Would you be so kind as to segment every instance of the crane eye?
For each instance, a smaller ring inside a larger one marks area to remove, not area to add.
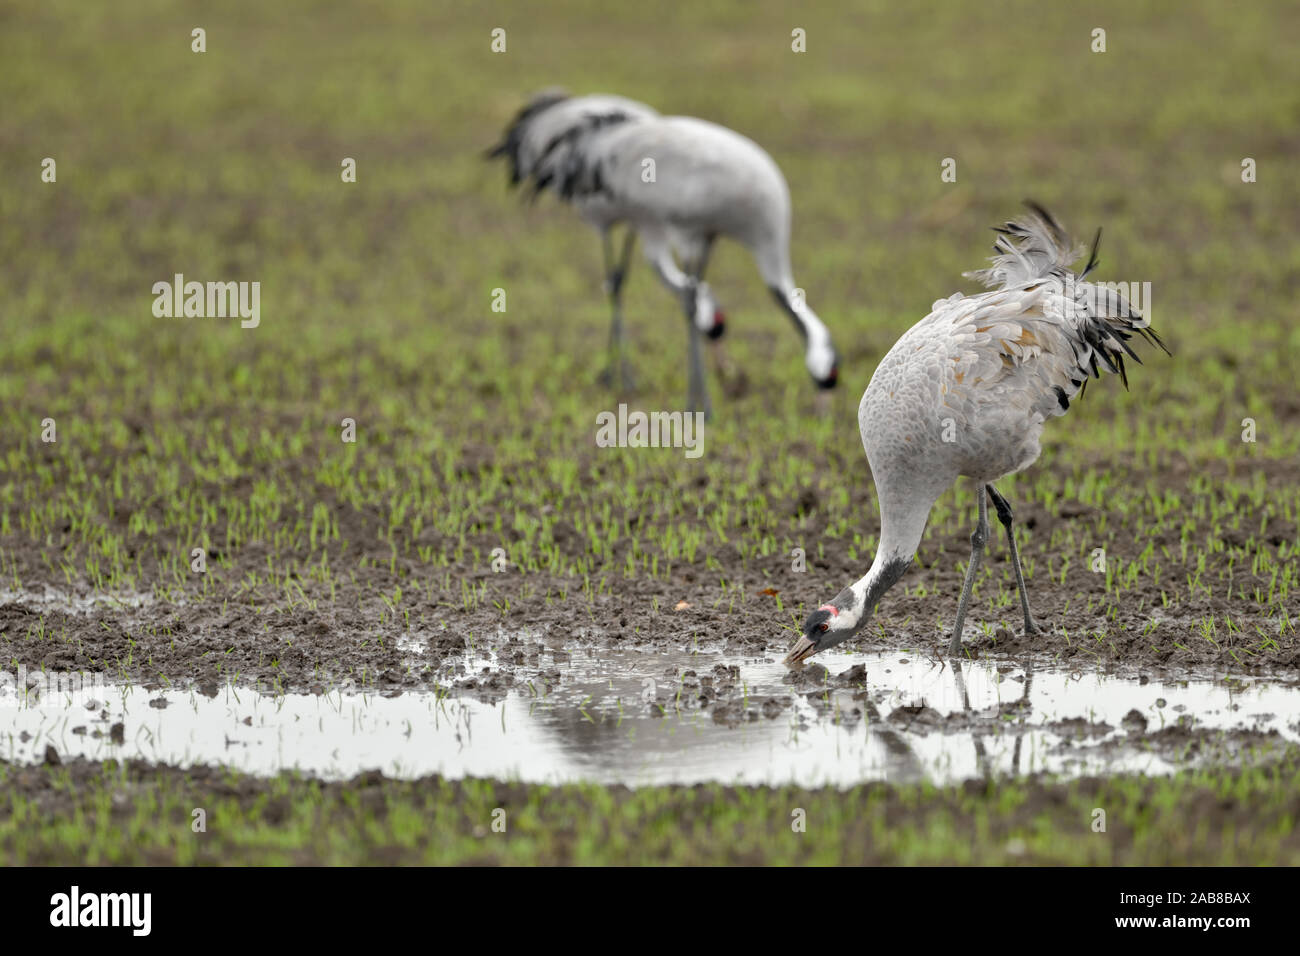
[[[822,632],[826,632],[828,630],[829,626],[828,622],[822,622],[820,629]]]

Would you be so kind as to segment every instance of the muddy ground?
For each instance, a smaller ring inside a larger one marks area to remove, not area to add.
[[[299,582],[314,607],[251,599],[237,587],[241,577],[264,566],[265,552],[255,545],[224,557],[233,564],[207,599],[195,584],[174,604],[145,595],[97,595],[83,584],[68,587],[42,571],[60,548],[11,537],[5,549],[23,581],[23,591],[0,590],[0,659],[11,668],[103,672],[141,682],[245,683],[303,692],[320,686],[426,688],[439,684],[439,668],[473,646],[499,647],[512,634],[542,634],[547,648],[620,647],[685,649],[703,643],[737,654],[782,656],[795,637],[788,624],[865,572],[865,562],[808,557],[808,572],[794,575],[785,556],[744,561],[726,546],[709,552],[717,568],[680,567],[670,577],[606,575],[601,593],[586,598],[581,578],[474,567],[455,569],[450,591],[422,596],[417,587],[426,573],[416,561],[398,556],[390,568],[386,548],[353,545],[332,557],[346,571],[332,596],[304,577]],[[984,609],[978,586],[963,641],[968,654],[1140,675],[1173,677],[1292,673],[1300,664],[1300,636],[1262,614],[1262,607],[1226,595],[1186,596],[1171,608],[1159,609],[1160,589],[1140,579],[1113,620],[1084,606],[1097,581],[1085,571],[1072,571],[1063,583],[1041,573],[1028,580],[1032,607],[1043,634],[1027,638],[1020,633],[1017,608]],[[902,583],[885,596],[872,625],[846,647],[895,648],[941,657],[970,547],[964,533],[932,529]],[[1016,506],[1023,528],[1022,555],[1046,566],[1051,531],[1065,524],[1099,524],[1106,516],[1066,499],[1053,514],[1034,504]],[[1196,625],[1208,615],[1257,623],[1272,640],[1266,655],[1241,651],[1258,645],[1258,636],[1220,631],[1213,642],[1198,637]],[[1243,525],[1263,525],[1262,544],[1274,548],[1295,539],[1296,525],[1286,519],[1245,514]],[[807,500],[791,504],[788,524],[810,541],[818,536],[817,497],[810,491]],[[1241,568],[1241,550],[1209,554],[1205,577],[1212,580],[1236,553],[1235,587],[1268,585]],[[983,565],[1005,581],[1011,576],[1005,544],[996,525]],[[374,539],[375,523],[334,502],[352,541]],[[553,538],[566,554],[580,555],[583,539],[559,522]],[[1271,484],[1295,480],[1291,464],[1263,461],[1258,464]],[[386,614],[381,595],[406,586],[403,621]],[[1189,472],[1175,465],[1157,483],[1182,489]],[[472,609],[459,601],[462,582],[483,591]],[[853,492],[876,521],[870,481]],[[420,545],[451,549],[455,542],[437,540],[426,527]],[[1286,608],[1292,621],[1300,619],[1300,595]],[[412,644],[422,650],[418,668],[410,666]],[[1172,529],[1163,544],[1176,549],[1179,533]],[[481,546],[486,552],[497,539],[484,531]],[[1160,622],[1152,636],[1141,633],[1154,617]],[[998,621],[986,635],[980,622]],[[922,583],[925,595],[905,593]]]
[[[222,598],[163,605],[144,595],[138,602],[112,606],[85,591],[73,607],[66,591],[9,593],[0,609],[0,653],[10,669],[101,672],[154,689],[188,686],[210,696],[228,682],[269,691],[314,693],[361,688],[386,694],[436,689],[495,703],[510,694],[549,693],[563,686],[571,657],[614,648],[682,651],[700,647],[721,653],[724,663],[664,673],[657,701],[664,715],[694,711],[725,727],[788,718],[797,698],[804,698],[822,716],[916,734],[938,733],[1015,734],[1035,718],[1012,701],[993,711],[942,714],[921,704],[895,709],[883,723],[875,709],[886,689],[859,665],[849,668],[828,654],[789,674],[782,691],[755,697],[739,684],[727,656],[780,658],[789,643],[774,596],[761,593],[762,569],[736,563],[723,569],[729,580],[754,580],[752,600],[733,606],[733,594],[713,585],[719,575],[684,569],[670,580],[610,578],[606,591],[589,604],[573,579],[530,580],[534,596],[520,598],[518,573],[469,572],[487,591],[477,610],[467,610],[450,600],[410,602],[410,624],[380,623],[375,593],[393,590],[394,572],[379,564],[357,569],[332,603],[322,600],[317,608],[254,608]],[[989,637],[968,626],[967,653],[1013,663],[1107,672],[1149,680],[1258,674],[1290,684],[1300,654],[1294,633],[1277,636],[1280,648],[1264,666],[1229,657],[1231,647],[1186,639],[1180,648],[1138,636],[1146,615],[1132,613],[1128,633],[1079,611],[1078,591],[1041,577],[1030,582],[1037,618],[1048,633],[1030,640],[1002,626]],[[1120,760],[1140,751],[1178,766],[1217,764],[1234,766],[1284,745],[1275,733],[1205,728],[1186,721],[1151,729],[1136,711],[1112,740],[1094,740],[1114,729],[1077,716],[1050,726],[1064,750],[1087,746],[1089,757]],[[942,667],[946,633],[917,623],[951,613],[966,553],[964,539],[953,536],[926,550],[926,561],[908,573],[927,582],[929,595],[888,594],[877,618],[883,626],[848,646],[898,648]],[[860,572],[847,561],[812,563],[807,574],[785,576],[795,582],[783,600],[815,602]],[[1030,554],[1040,532],[1058,522],[1088,520],[1067,505],[1059,515],[1025,508]],[[1162,627],[1227,607],[1227,601],[1178,609]],[[1100,626],[1113,636],[1101,644],[1064,636]],[[989,558],[997,566],[1007,560],[996,541]],[[112,732],[106,722],[95,735]]]
[[[0,31],[0,57],[12,82],[0,142],[44,145],[63,175],[38,183],[29,149],[0,150],[10,242],[0,264],[6,303],[0,378],[0,671],[86,672],[156,690],[411,693],[435,690],[487,702],[579,682],[565,661],[622,648],[710,652],[709,666],[666,673],[656,701],[731,729],[805,717],[870,722],[887,680],[825,656],[754,698],[735,680],[734,661],[783,657],[804,615],[866,572],[880,516],[857,430],[856,405],[879,359],[937,297],[974,289],[961,275],[984,264],[989,229],[1033,194],[1084,240],[1105,226],[1099,279],[1155,282],[1155,327],[1174,355],[1143,351],[1127,391],[1110,375],[1046,430],[1042,460],[999,487],[1015,507],[1040,636],[1021,636],[1007,551],[996,523],[967,623],[965,652],[1003,667],[1054,666],[1153,681],[1257,675],[1279,684],[1300,678],[1300,588],[1275,588],[1300,536],[1300,398],[1294,380],[1297,180],[1276,170],[1296,154],[1294,12],[1250,19],[1214,4],[1113,4],[1098,16],[1026,3],[1022,17],[942,16],[904,4],[813,13],[807,55],[791,56],[787,4],[691,5],[668,19],[640,9],[515,5],[509,56],[485,56],[483,23],[447,5],[404,0],[381,18],[340,5],[302,17],[252,4],[232,13],[202,58],[152,5],[119,4],[101,16],[33,5]],[[618,396],[598,384],[609,323],[597,240],[559,203],[521,204],[483,155],[532,91],[559,83],[575,92],[612,91],[739,130],[773,154],[791,184],[797,280],[833,332],[842,363],[831,419],[816,419],[799,343],[739,244],[720,242],[708,276],[729,316],[725,341],[750,388],[718,388],[705,454],[592,447],[594,417],[625,399],[641,410],[677,409],[687,386],[680,314],[638,254],[624,300],[637,387]],[[355,845],[286,862],[411,861],[424,830],[368,847],[342,806],[351,792],[384,813],[380,792],[488,807],[535,793],[503,783],[359,779],[322,785],[332,809],[300,815],[279,782],[134,763],[80,815],[75,795],[97,771],[55,749],[44,766],[1,766],[13,793],[36,802],[37,826],[0,799],[0,830],[54,832],[31,862],[64,860],[96,812],[149,814],[149,793],[225,794],[271,826],[260,855],[291,821]],[[947,498],[910,569],[851,648],[885,648],[942,667],[975,514],[953,519]],[[1134,855],[1098,856],[1102,862],[1214,861],[1222,832],[1276,818],[1243,860],[1295,845],[1295,785],[1280,777],[1272,790],[1224,803],[1204,780],[1167,829],[1111,831]],[[1271,734],[1124,718],[1103,726],[1079,713],[1060,716],[1061,747],[1137,748],[1177,765],[1212,764],[1227,777],[1279,742]],[[957,820],[959,850],[975,827],[959,806],[980,784],[943,791],[928,808],[873,783],[843,829],[858,862],[903,862],[853,828]],[[266,283],[260,324],[154,314],[150,287],[182,272],[194,280]],[[918,702],[876,722],[909,735],[1022,733],[1017,705],[952,713]],[[1070,789],[1030,779],[1027,800],[991,821],[995,840],[1078,797],[1059,825],[1078,829],[1095,792],[1148,784],[1123,774]],[[1154,547],[1164,580],[1143,573],[1116,592],[1079,560],[1099,546],[1128,568]],[[133,862],[248,860],[221,826],[210,844],[140,850]],[[99,709],[76,722],[118,759],[122,717]],[[551,861],[583,860],[567,820],[550,816]],[[1001,842],[994,863],[1056,858]],[[1113,53],[1095,56],[1089,31],[1113,20]],[[1206,835],[1167,858],[1163,844],[1203,827]],[[633,848],[655,839],[649,815],[627,835]],[[961,182],[939,180],[937,161],[958,157]],[[360,158],[360,180],[340,180],[340,158]],[[500,851],[462,847],[455,859],[493,861]],[[208,571],[188,573],[194,546],[208,547]],[[572,812],[591,815],[594,785],[576,795]],[[1259,181],[1242,178],[1243,156],[1259,157]],[[780,846],[789,822],[775,818],[766,845]],[[698,70],[665,70],[665,48]],[[792,547],[807,549],[807,572],[792,572]],[[487,557],[500,546],[512,562],[498,574]],[[747,848],[714,862],[771,859]],[[669,787],[677,811],[694,791]],[[1113,797],[1140,805],[1155,789]],[[611,787],[619,807],[637,794]]]

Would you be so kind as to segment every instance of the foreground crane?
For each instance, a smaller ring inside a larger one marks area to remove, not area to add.
[[[948,651],[958,655],[970,594],[989,533],[987,507],[991,501],[1006,532],[1027,633],[1038,632],[1030,610],[1013,528],[1012,509],[992,483],[1031,465],[1040,456],[1039,438],[1046,418],[1064,415],[1089,378],[1103,370],[1119,374],[1126,387],[1125,355],[1141,363],[1127,342],[1136,333],[1165,349],[1147,322],[1116,290],[1084,281],[1097,263],[1098,231],[1086,266],[1078,275],[1069,268],[1084,250],[1073,247],[1061,227],[1042,207],[1029,202],[1030,215],[999,227],[990,268],[969,274],[994,290],[966,298],[960,293],[934,303],[930,314],[905,333],[881,361],[858,408],[860,432],[876,487],[881,516],[881,534],[873,564],[865,576],[809,615],[802,635],[785,660],[794,664],[852,637],[865,624],[883,595],[904,573],[915,554],[933,503],[961,476],[971,479],[977,495],[978,518]]]

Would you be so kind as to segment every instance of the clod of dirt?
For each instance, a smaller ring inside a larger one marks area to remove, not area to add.
[[[1065,738],[1079,739],[1106,736],[1115,729],[1105,722],[1091,722],[1077,717],[1060,720],[1047,725],[1049,729]]]
[[[739,677],[740,671],[738,665],[730,665],[716,664],[711,672],[714,679],[720,684],[734,683]]]
[[[47,744],[44,754],[44,764],[48,766],[59,766],[62,762],[56,750],[53,745]]]
[[[817,493],[810,486],[803,489],[799,496],[795,499],[791,511],[792,517],[800,519],[815,512],[818,508],[819,501]]]
[[[887,722],[899,725],[912,732],[923,733],[938,729],[944,725],[944,717],[936,709],[922,705],[905,705],[897,707],[888,715]]]
[[[352,786],[361,789],[382,786],[384,782],[384,777],[382,772],[378,770],[368,770],[355,777],[352,782]]]
[[[835,681],[838,686],[857,686],[863,684],[866,679],[867,672],[865,664],[860,663],[852,666],[847,670],[836,676]]]
[[[120,722],[115,722],[110,729],[110,739],[113,744],[124,744],[125,740],[124,723]]]
[[[730,727],[734,727],[745,721],[754,721],[758,719],[759,713],[754,708],[747,709],[741,701],[737,700],[721,702],[711,710],[712,719],[717,723]]]
[[[820,664],[816,663],[808,663],[803,666],[789,669],[781,681],[797,688],[818,687],[825,685],[830,677],[828,669]]]
[[[1123,729],[1131,734],[1141,734],[1145,733],[1148,722],[1144,715],[1136,709],[1131,709],[1124,717],[1121,722]]]

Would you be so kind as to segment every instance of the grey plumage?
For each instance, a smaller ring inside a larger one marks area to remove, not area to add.
[[[1077,274],[1069,268],[1086,248],[1073,243],[1059,224],[1037,202],[1025,201],[1031,214],[993,229],[997,233],[991,267],[963,274],[995,289],[1034,291],[1035,282],[1049,282],[1057,310],[1074,335],[1081,381],[1073,384],[1082,389],[1088,375],[1098,378],[1102,369],[1119,375],[1127,389],[1126,356],[1141,364],[1141,360],[1127,342],[1135,332],[1169,353],[1144,317],[1119,290],[1107,285],[1085,282],[1086,277],[1097,265],[1101,229],[1096,232],[1085,268]],[[1074,393],[1057,384],[1065,394],[1062,411]]]
[[[622,97],[602,94],[574,97],[552,90],[537,95],[518,113],[488,157],[507,159],[512,184],[527,184],[533,197],[547,190],[574,207],[582,219],[601,232],[605,249],[606,285],[612,307],[611,344],[612,369],[624,366],[620,293],[630,261],[633,238],[640,238],[645,256],[663,284],[676,295],[690,326],[691,406],[710,411],[700,358],[700,337],[719,338],[725,327],[725,317],[703,277],[714,241],[728,236],[748,248],[764,281],[804,340],[805,363],[818,387],[831,388],[837,380],[837,358],[828,330],[796,288],[789,258],[791,207],[788,186],[776,162],[752,140],[722,126],[692,117],[661,116],[650,107]],[[629,228],[621,259],[615,257],[609,235],[619,223]]]
[[[871,571],[851,587],[858,599],[842,609],[838,597],[828,606],[839,612],[814,612],[790,658],[797,661],[851,637],[867,620],[891,569],[913,558],[935,500],[963,476],[971,479],[976,488],[979,516],[950,646],[956,654],[974,576],[988,535],[987,501],[993,501],[1008,535],[1027,632],[1035,632],[1011,526],[1011,508],[992,483],[1028,467],[1040,456],[1039,440],[1046,420],[1064,415],[1091,375],[1110,370],[1126,380],[1124,358],[1138,359],[1127,341],[1136,333],[1165,348],[1143,317],[1120,292],[1084,279],[1097,262],[1096,239],[1083,274],[1070,269],[1083,250],[1073,245],[1060,225],[1039,205],[1029,202],[1029,215],[998,227],[991,267],[967,274],[994,288],[969,298],[959,293],[933,303],[930,314],[907,331],[881,360],[860,403],[858,424],[881,506],[881,537]]]
[[[567,201],[578,194],[599,191],[601,187],[600,154],[592,148],[592,139],[602,131],[614,126],[658,116],[656,112],[646,105],[622,97],[603,95],[574,98],[560,90],[546,90],[536,95],[520,111],[508,127],[501,142],[487,152],[488,158],[504,157],[508,161],[512,186],[530,180],[534,197],[548,188]]]

